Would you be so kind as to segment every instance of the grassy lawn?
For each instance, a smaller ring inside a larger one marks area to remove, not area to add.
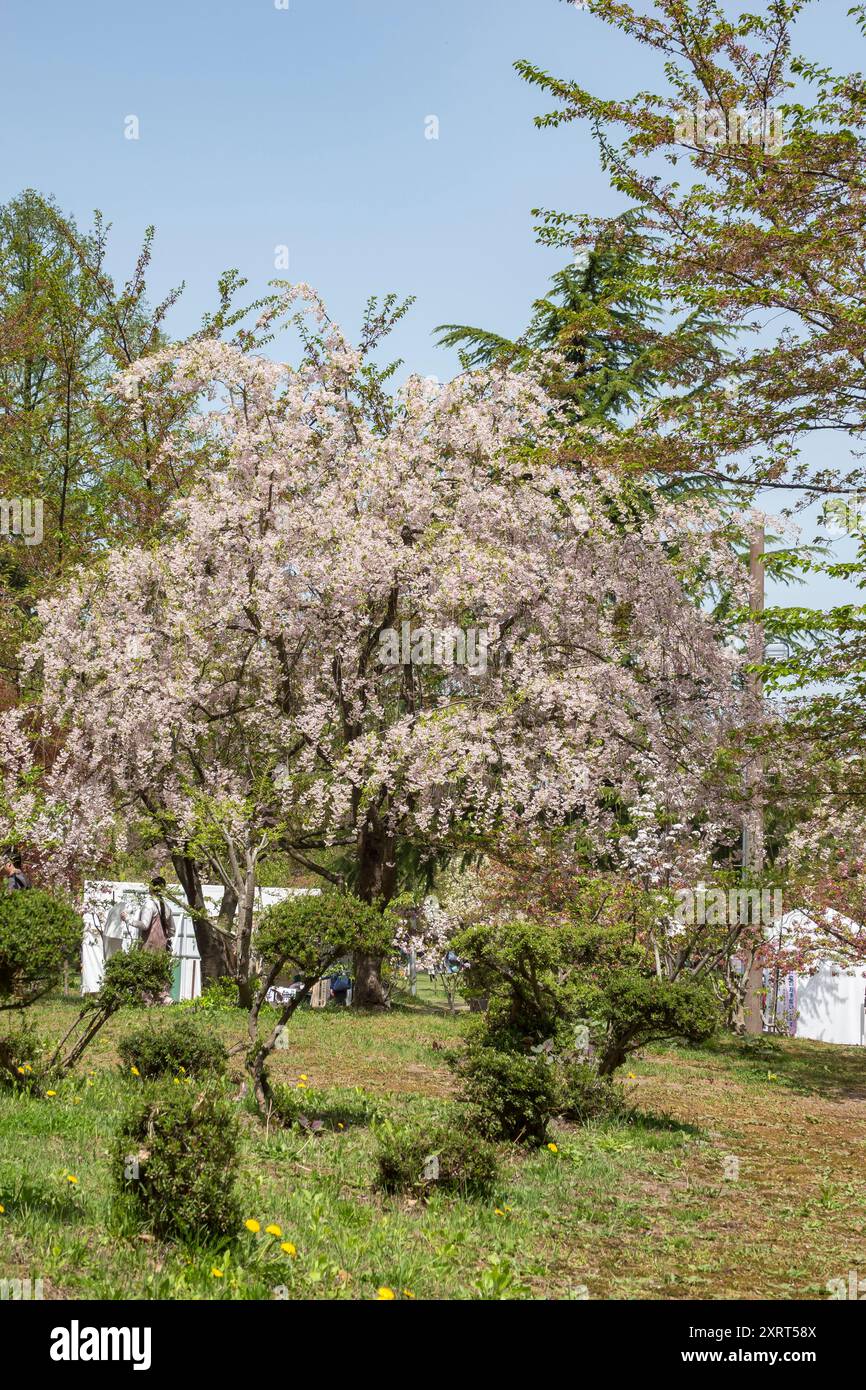
[[[866,1057],[862,1050],[785,1040],[764,1057],[727,1038],[711,1049],[654,1049],[632,1063],[626,1083],[635,1112],[629,1121],[582,1129],[561,1125],[553,1133],[558,1152],[502,1150],[502,1180],[494,1200],[480,1203],[433,1195],[429,1201],[383,1198],[373,1189],[376,1122],[444,1110],[454,1105],[444,1048],[458,1042],[466,1015],[449,1016],[440,993],[402,1004],[385,1016],[301,1010],[291,1024],[291,1051],[274,1054],[273,1079],[325,1088],[328,1126],[320,1137],[265,1129],[244,1112],[243,1216],[279,1226],[298,1254],[282,1254],[277,1238],[244,1232],[230,1248],[201,1250],[164,1245],[113,1223],[107,1169],[111,1132],[134,1079],[120,1074],[113,1042],[131,1019],[114,1019],[76,1076],[53,1097],[0,1098],[0,1278],[43,1277],[45,1297],[262,1299],[282,1285],[292,1298],[374,1298],[380,1285],[420,1298],[730,1298],[826,1297],[826,1281],[855,1267],[866,1274]],[[56,1034],[78,1003],[57,997],[32,1011],[37,1030]],[[231,1042],[242,1036],[242,1021],[229,1010],[207,1015]]]

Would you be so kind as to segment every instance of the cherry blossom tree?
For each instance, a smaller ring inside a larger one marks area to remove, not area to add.
[[[108,803],[118,827],[169,851],[193,914],[206,976],[232,971],[249,995],[254,889],[264,861],[276,852],[329,881],[348,879],[361,900],[387,904],[399,891],[403,855],[481,847],[570,825],[602,850],[616,833],[618,809],[660,787],[680,820],[707,814],[707,773],[738,714],[737,659],[713,596],[742,591],[743,573],[734,553],[730,517],[704,503],[675,504],[610,472],[580,465],[580,433],[567,436],[532,371],[466,373],[444,386],[414,376],[391,398],[363,351],[350,345],[304,286],[285,291],[306,346],[297,369],[209,339],[150,356],[120,379],[132,413],[151,390],[196,391],[202,409],[165,448],[209,453],[213,465],[189,496],[174,505],[163,544],[113,551],[40,609],[41,635],[27,653],[27,671],[40,687],[43,725],[62,738],[62,753],[51,773],[51,797],[74,808],[79,840],[106,841]],[[383,1002],[376,958],[356,959],[356,1002]],[[224,886],[222,912],[209,918],[200,889],[207,875]],[[459,661],[465,635],[475,638],[476,661]]]

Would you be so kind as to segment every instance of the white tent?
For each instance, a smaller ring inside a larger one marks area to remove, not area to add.
[[[118,951],[128,949],[139,938],[136,924],[141,907],[149,891],[147,884],[126,881],[86,880],[84,886],[84,929],[81,960],[81,994],[95,993],[101,985],[105,961]],[[165,896],[171,906],[176,925],[172,948],[176,960],[172,998],[176,1000],[190,1000],[201,994],[201,964],[191,915],[176,904],[184,902],[183,890],[177,885],[168,885]],[[259,888],[256,893],[256,910],[262,910],[282,900],[291,893],[309,891],[274,888]],[[223,892],[221,886],[205,885],[202,890],[207,910],[215,916],[218,912]],[[130,920],[124,923],[121,912]]]
[[[811,973],[791,972],[777,979],[774,971],[765,971],[769,1010],[775,1009],[777,1019],[787,1021],[789,1034],[796,1037],[848,1045],[866,1045],[866,962],[842,964],[828,957],[817,960],[817,968]],[[785,914],[773,927],[770,934],[784,945],[794,939],[818,935],[820,929],[813,919],[799,910]],[[837,915],[838,926],[852,935],[859,930],[856,923]]]

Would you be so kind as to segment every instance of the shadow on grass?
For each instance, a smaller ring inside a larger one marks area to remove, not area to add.
[[[9,1213],[14,1211],[18,1218],[36,1215],[49,1219],[53,1224],[71,1226],[82,1222],[81,1204],[72,1194],[71,1188],[55,1191],[27,1180],[20,1180],[8,1187],[0,1185],[0,1201]]]
[[[414,996],[403,990],[394,992],[391,1004],[391,1012],[417,1016],[433,1016],[441,1018],[452,1018],[456,1019],[462,1016],[468,1016],[468,1008],[458,1000],[456,1012],[452,1014],[444,997],[441,1002],[422,995]]]
[[[805,1095],[816,1095],[835,1101],[866,1099],[866,1049],[797,1039],[776,1038],[771,1035],[760,1035],[754,1038],[722,1038],[714,1050],[728,1061],[735,1072],[756,1080],[768,1081],[768,1073],[788,1088]]]
[[[367,1127],[381,1117],[380,1108],[375,1099],[360,1088],[306,1088],[302,1092],[284,1085],[275,1084],[273,1088],[274,1106],[273,1117],[283,1128],[309,1132],[345,1131],[350,1128]]]
[[[665,1112],[650,1112],[633,1109],[624,1118],[624,1126],[637,1128],[648,1133],[669,1134],[675,1134],[685,1137],[695,1138],[700,1137],[703,1132],[699,1126],[678,1120]]]

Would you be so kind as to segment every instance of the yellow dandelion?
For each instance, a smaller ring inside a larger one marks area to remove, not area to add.
[[[265,1229],[267,1233],[275,1237],[281,1237],[282,1233],[280,1226],[276,1224],[270,1224]]]
[[[0,1205],[0,1214],[4,1214],[5,1212],[5,1208],[1,1203]]]
[[[306,1083],[302,1081],[298,1081],[296,1089],[307,1089]]]
[[[132,1075],[136,1076],[140,1076],[140,1072],[138,1068],[133,1064],[130,1069]]]
[[[558,1147],[555,1143],[551,1142],[546,1146],[550,1152],[555,1154],[558,1153]]]
[[[377,1292],[377,1301],[391,1301],[396,1299],[396,1295],[393,1289],[386,1286],[381,1286]]]
[[[495,1208],[494,1211],[497,1216],[504,1217],[505,1215],[505,1211],[499,1208]]]
[[[261,1228],[259,1222],[254,1219],[249,1219],[244,1222],[246,1228],[254,1234],[259,1232]]]
[[[57,1094],[56,1090],[46,1090],[46,1097],[55,1097]]]
[[[767,1076],[767,1081],[773,1082],[778,1080],[777,1074],[768,1071]]]
[[[295,1257],[297,1253],[295,1245],[289,1241],[282,1242],[280,1247],[283,1252],[291,1257]]]
[[[74,1175],[67,1175],[67,1181],[72,1185],[78,1185],[79,1179]]]
[[[627,1073],[627,1079],[636,1079],[636,1074],[632,1072],[628,1072],[630,1073]]]
[[[173,1082],[175,1085],[179,1085],[180,1081],[178,1077],[174,1077],[176,1078],[173,1078]]]
[[[220,1278],[224,1277],[224,1271],[216,1267],[212,1267],[210,1272],[212,1277]]]
[[[25,1069],[22,1065],[17,1067],[17,1072],[22,1075],[26,1074],[25,1073]]]
[[[404,1288],[402,1292],[403,1292],[404,1297],[411,1299],[415,1299],[415,1296],[413,1292],[407,1288]]]
[[[339,1131],[344,1129],[344,1125],[342,1122],[338,1122],[338,1127]]]

